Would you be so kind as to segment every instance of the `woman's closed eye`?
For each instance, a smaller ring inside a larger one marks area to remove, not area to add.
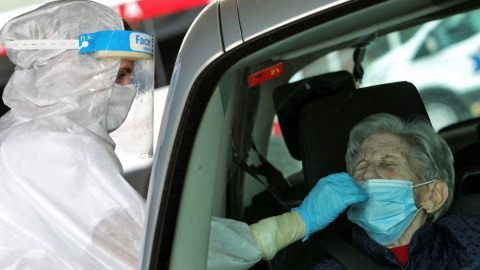
[[[357,171],[360,171],[364,169],[368,166],[368,162],[365,160],[361,160],[363,161],[358,162],[355,167],[356,172]]]
[[[399,163],[395,160],[385,159],[387,160],[381,160],[380,164],[381,166],[381,167],[389,169],[390,168],[396,167],[398,164]]]

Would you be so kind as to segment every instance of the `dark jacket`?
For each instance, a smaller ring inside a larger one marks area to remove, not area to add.
[[[403,268],[389,249],[380,245],[369,237],[364,230],[355,225],[353,236],[353,244],[363,252],[368,255],[376,262],[385,269],[480,269],[480,216],[466,215],[451,215],[443,218],[434,223],[429,220],[415,232],[410,243],[408,260],[405,268]],[[312,269],[345,269],[338,262],[333,259],[327,259]]]

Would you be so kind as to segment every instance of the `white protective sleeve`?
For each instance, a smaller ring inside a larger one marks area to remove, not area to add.
[[[254,236],[261,248],[262,252],[262,259],[269,260],[275,256],[278,251],[302,238],[306,235],[306,227],[304,221],[299,212],[295,211],[288,212],[281,215],[268,218],[261,220],[257,223],[250,225],[251,230]]]
[[[213,217],[211,223],[210,238],[208,254],[207,269],[212,270],[242,270],[250,268],[261,259],[268,260],[272,259],[278,251],[287,246],[304,237],[306,233],[306,228],[302,216],[296,211],[292,211],[281,215],[267,218],[249,226],[246,223],[229,219]]]
[[[249,227],[246,223],[229,219],[216,217],[212,217],[208,252],[207,269],[212,270],[241,270],[250,268],[261,259],[261,252],[260,248],[251,232]]]

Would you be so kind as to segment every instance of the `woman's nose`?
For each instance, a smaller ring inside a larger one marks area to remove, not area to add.
[[[379,178],[378,175],[377,170],[376,170],[374,165],[368,165],[364,170],[363,176],[363,180],[377,179]]]

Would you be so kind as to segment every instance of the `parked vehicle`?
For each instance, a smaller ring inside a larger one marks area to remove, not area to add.
[[[425,24],[405,43],[389,51],[366,68],[363,84],[365,86],[401,80],[408,80],[416,85],[423,98],[431,119],[437,130],[454,123],[480,115],[480,46],[480,12],[477,10],[465,13],[461,13],[441,20],[433,21]]]
[[[372,43],[378,42],[387,34],[426,24],[418,34],[441,27],[441,22],[429,23],[446,17],[445,22],[459,14],[474,14],[480,6],[479,1],[444,1],[440,3],[414,0],[390,1],[316,1],[312,0],[292,1],[225,0],[212,3],[202,11],[189,30],[178,54],[169,90],[153,166],[147,205],[149,204],[140,269],[206,269],[211,217],[218,216],[253,223],[264,217],[282,213],[299,204],[311,186],[307,181],[308,171],[299,149],[298,112],[309,100],[331,97],[343,91],[363,91],[357,88],[362,75],[362,56]],[[254,269],[307,269],[316,261],[330,256],[328,250],[310,240],[304,243],[299,242],[285,249],[271,261],[258,263]],[[478,35],[474,34],[442,50],[419,52],[412,48],[412,58],[419,58],[415,73],[447,79],[433,64],[442,57],[447,57],[455,47],[472,46]],[[476,127],[479,121],[475,119],[468,122],[459,123],[442,132],[456,154],[478,142]],[[386,68],[373,73],[379,83],[409,80],[416,84],[426,104],[432,106],[421,82],[412,80]],[[458,57],[448,64],[452,74],[459,71],[473,76],[472,63]],[[383,63],[388,66],[414,70],[409,66],[396,58]],[[345,124],[340,120],[329,119],[333,124],[322,129],[334,133]],[[332,112],[341,113],[346,103],[338,100],[328,106]],[[458,78],[454,92],[467,91],[466,79]],[[340,237],[348,240],[350,235],[341,229],[348,224],[340,222],[334,225],[340,232]],[[449,92],[442,91],[433,96],[441,101],[453,99]],[[373,109],[370,101],[352,108],[361,114],[364,108]],[[280,121],[281,133],[271,131],[276,118]],[[401,110],[408,111],[411,103],[398,100]],[[480,82],[471,79],[467,90],[478,88]],[[285,188],[280,200],[272,187]],[[434,123],[449,116],[430,115]],[[366,67],[365,82],[370,81],[370,67]],[[426,39],[417,46],[429,46]],[[470,188],[468,192],[479,192],[479,189]],[[464,116],[460,114],[456,120],[464,120]],[[333,148],[333,151],[341,152],[343,148]],[[392,53],[384,58],[398,57]],[[416,36],[411,42],[421,38]]]

